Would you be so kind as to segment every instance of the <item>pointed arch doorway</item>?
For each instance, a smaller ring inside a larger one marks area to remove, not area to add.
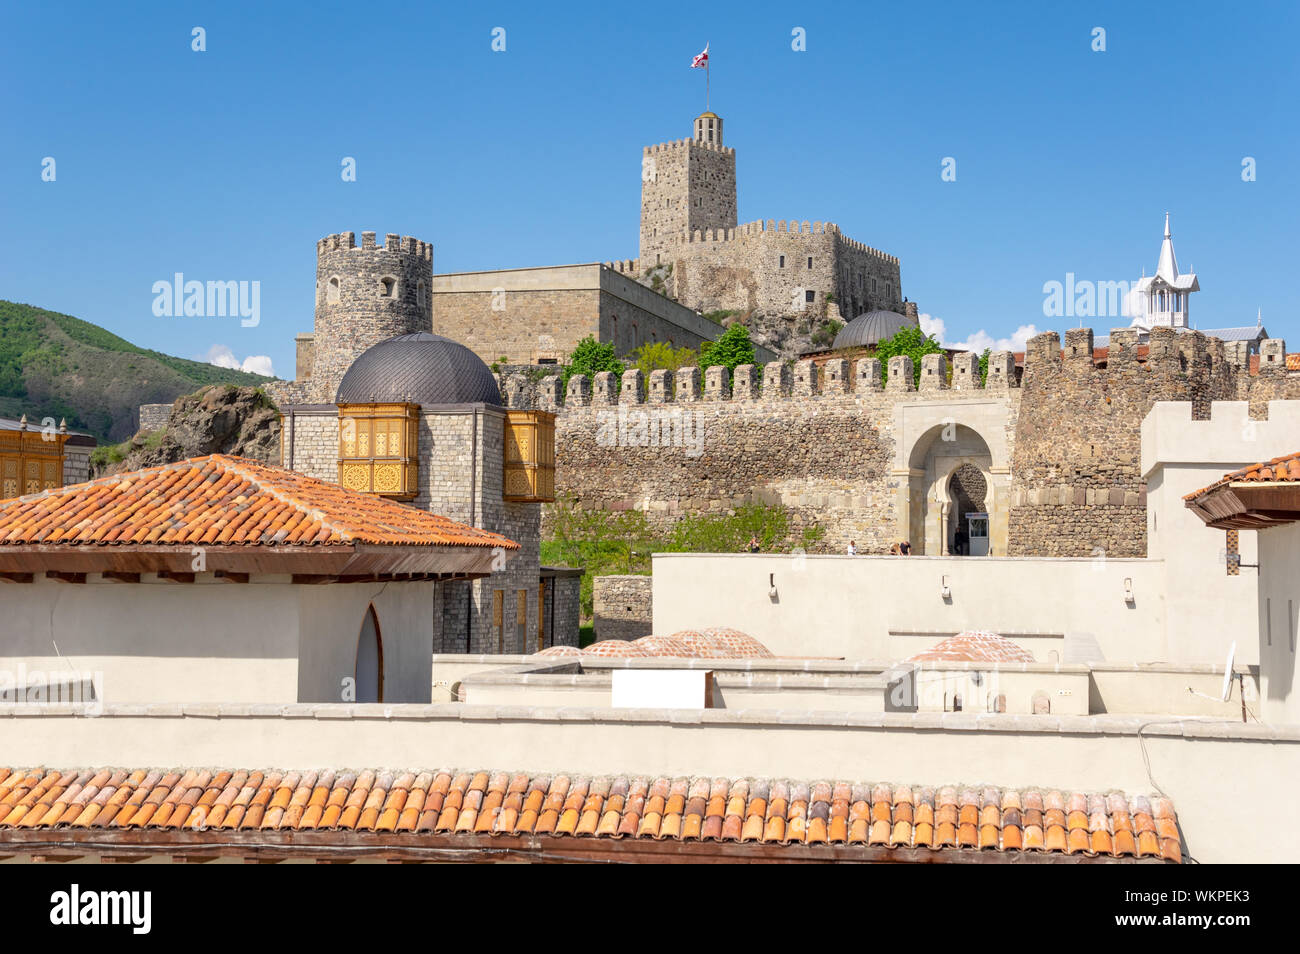
[[[371,604],[364,615],[357,641],[355,668],[355,702],[360,703],[375,703],[383,701],[383,656],[382,637],[375,607]]]

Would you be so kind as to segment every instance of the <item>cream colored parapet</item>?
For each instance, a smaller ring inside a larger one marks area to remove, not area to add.
[[[1249,414],[1249,401],[1212,401],[1209,420],[1194,420],[1192,402],[1156,402],[1141,424],[1141,472],[1146,479],[1157,465],[1175,463],[1239,465],[1266,460],[1300,449],[1300,400],[1269,401],[1267,420],[1252,420]]]
[[[1289,863],[1300,857],[1300,830],[1293,826],[1245,825],[1224,834],[1222,780],[1230,777],[1235,798],[1243,804],[1273,805],[1279,792],[1300,786],[1300,728],[1163,717],[1092,717],[705,710],[659,710],[447,705],[180,705],[105,706],[102,716],[87,718],[70,707],[23,713],[0,706],[0,729],[6,740],[5,763],[15,766],[256,766],[288,769],[374,765],[652,775],[656,774],[854,780],[906,779],[915,784],[948,784],[972,779],[1006,788],[1049,786],[1066,791],[1151,792],[1153,775],[1174,803],[1189,855],[1200,862]]]

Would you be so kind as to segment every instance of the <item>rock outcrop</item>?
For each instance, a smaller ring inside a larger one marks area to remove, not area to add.
[[[165,425],[159,430],[138,432],[122,449],[125,455],[117,462],[98,465],[95,477],[179,461],[187,458],[216,453],[243,456],[267,463],[278,464],[280,457],[280,427],[278,410],[264,392],[257,388],[214,385],[175,400]]]

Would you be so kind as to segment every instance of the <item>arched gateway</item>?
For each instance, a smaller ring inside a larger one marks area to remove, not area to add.
[[[914,555],[946,555],[956,553],[960,530],[965,532],[964,551],[971,555],[1005,555],[1007,548],[1007,527],[1009,496],[1009,452],[1006,436],[1006,406],[979,401],[938,405],[910,405],[901,407],[895,425],[898,438],[895,462],[897,536],[911,542]]]

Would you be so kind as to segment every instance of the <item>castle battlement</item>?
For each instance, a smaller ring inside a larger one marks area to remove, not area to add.
[[[807,358],[791,365],[778,361],[762,365],[740,365],[729,380],[725,367],[683,367],[674,373],[657,369],[647,377],[637,368],[619,375],[604,371],[592,376],[573,374],[565,390],[561,376],[552,374],[535,383],[522,373],[509,375],[502,390],[509,408],[538,408],[560,413],[567,409],[723,403],[754,403],[790,399],[818,398],[851,400],[872,395],[959,391],[994,393],[1016,389],[1013,354],[1004,350],[990,355],[987,382],[980,382],[978,355],[969,352],[956,355],[950,382],[945,355],[926,355],[918,387],[914,382],[912,360],[904,355],[890,360],[888,382],[883,384],[882,363],[876,358],[845,359],[836,357],[820,364]]]
[[[362,232],[362,244],[358,246],[355,240],[355,232],[348,231],[340,233],[328,235],[318,241],[317,246],[318,255],[338,251],[372,251],[405,254],[432,261],[433,248],[432,244],[410,236],[399,236],[394,233],[386,233],[384,245],[376,244],[376,233],[372,231]]]
[[[1058,331],[1048,331],[1028,340],[1025,351],[1025,375],[1052,375],[1137,369],[1147,372],[1210,375],[1225,368],[1245,369],[1236,350],[1229,351],[1225,342],[1199,331],[1161,327],[1150,329],[1147,345],[1139,345],[1139,330],[1128,327],[1110,330],[1104,369],[1097,364],[1092,328],[1067,329],[1063,345]],[[1260,374],[1286,373],[1286,348],[1284,339],[1266,339],[1261,345],[1261,354],[1269,355],[1269,362],[1261,361]]]
[[[883,262],[895,266],[900,264],[899,258],[845,236],[835,223],[803,220],[758,220],[729,228],[684,230],[665,239],[667,245],[684,245],[742,241],[751,236],[790,235],[833,235],[842,246],[878,259]]]
[[[685,138],[673,141],[643,147],[643,154],[647,156],[668,151],[679,149],[685,146],[692,146],[698,149],[734,156],[735,152],[734,147],[726,147],[713,143],[697,141],[693,138]]]

